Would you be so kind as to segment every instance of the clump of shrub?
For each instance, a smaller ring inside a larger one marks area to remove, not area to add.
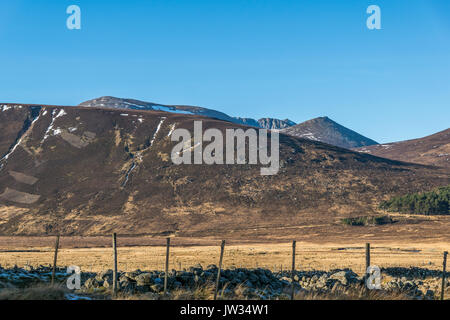
[[[391,217],[387,216],[360,216],[362,217],[346,218],[342,219],[342,223],[346,225],[355,226],[371,226],[389,224],[394,223],[393,219]]]
[[[395,197],[387,201],[383,201],[378,208],[391,212],[428,215],[450,215],[450,184],[449,186],[438,188],[430,192],[409,194],[409,195]]]

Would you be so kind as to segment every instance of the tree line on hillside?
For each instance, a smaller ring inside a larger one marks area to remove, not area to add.
[[[403,196],[399,196],[383,202],[380,204],[380,208],[389,212],[393,212],[428,215],[446,215],[450,214],[450,184],[449,186],[441,187],[429,192],[410,194]]]

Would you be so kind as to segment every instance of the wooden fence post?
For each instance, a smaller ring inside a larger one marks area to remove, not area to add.
[[[166,295],[167,291],[168,280],[169,264],[170,246],[170,238],[167,238],[166,255],[165,273],[164,284],[164,295]]]
[[[370,243],[366,243],[365,253],[365,257],[366,263],[364,272],[365,276],[364,275],[364,280],[367,281],[368,277],[368,271],[367,271],[371,264],[371,255],[370,257],[371,251]]]
[[[446,270],[447,258],[448,252],[446,251],[444,252],[443,267],[442,281],[441,296],[441,300],[444,300],[445,289],[446,285]]]
[[[223,258],[225,245],[225,240],[222,240],[220,257],[218,271],[216,282],[214,297],[214,300],[217,300],[217,295],[220,282],[221,271],[222,267]]]
[[[112,237],[113,253],[113,295],[115,296],[117,292],[117,237],[116,233],[113,233]]]
[[[56,271],[57,259],[58,251],[59,247],[60,235],[57,235],[55,245],[54,255],[53,266],[52,274],[51,285],[53,286],[55,281]]]
[[[292,248],[292,264],[291,283],[292,288],[291,289],[291,300],[294,300],[295,286],[294,284],[295,280],[294,281],[295,273],[295,266],[296,248],[296,241],[293,241]]]

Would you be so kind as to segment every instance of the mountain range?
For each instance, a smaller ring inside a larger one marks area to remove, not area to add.
[[[250,118],[232,117],[222,112],[211,109],[201,107],[180,105],[166,105],[130,99],[119,98],[108,96],[97,98],[79,104],[83,107],[94,107],[118,109],[151,110],[156,110],[174,113],[200,115],[243,125],[274,130],[281,130],[283,133],[294,136],[323,142],[348,149],[353,148],[377,144],[375,141],[365,137],[335,122],[327,117],[318,118],[298,124],[288,119],[282,120],[270,118],[264,118],[257,120]]]
[[[249,118],[232,117],[222,112],[206,108],[196,106],[176,105],[166,105],[149,102],[139,101],[140,100],[118,98],[109,96],[105,96],[81,103],[79,106],[86,107],[96,107],[118,109],[149,110],[156,110],[174,113],[198,115],[204,116],[243,125],[269,129],[283,129],[295,125],[295,122],[287,119],[283,120],[268,118],[264,118],[257,120]]]
[[[153,110],[141,109],[139,102],[131,102],[128,110],[107,106],[58,106],[3,104],[0,108],[0,235],[46,235],[58,233],[65,235],[102,235],[114,232],[125,235],[182,236],[221,236],[242,239],[253,237],[276,239],[301,229],[304,234],[318,232],[316,226],[327,232],[345,232],[337,221],[342,218],[378,214],[378,203],[392,196],[427,190],[450,183],[449,169],[426,166],[387,159],[330,145],[322,142],[280,134],[280,172],[275,176],[261,176],[259,165],[174,165],[170,158],[171,151],[175,144],[170,138],[174,128],[183,128],[192,133],[194,120],[203,120],[203,129],[216,128],[223,132],[230,128],[250,128],[241,124],[216,118],[205,117],[205,111],[191,107],[178,107],[169,112],[155,105]]]

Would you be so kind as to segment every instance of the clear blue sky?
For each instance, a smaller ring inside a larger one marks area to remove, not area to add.
[[[234,116],[289,118],[297,122],[324,115],[381,143],[424,136],[448,128],[450,115],[450,1],[446,0],[313,0],[207,0],[75,1],[57,0],[1,0],[0,8],[0,102],[12,102],[72,105],[102,95],[134,98],[168,104],[191,104],[217,109]],[[380,5],[382,12],[382,30],[369,31],[366,27],[366,8],[372,4]],[[66,25],[66,8],[72,4],[80,5],[82,12],[82,30],[67,30]]]

